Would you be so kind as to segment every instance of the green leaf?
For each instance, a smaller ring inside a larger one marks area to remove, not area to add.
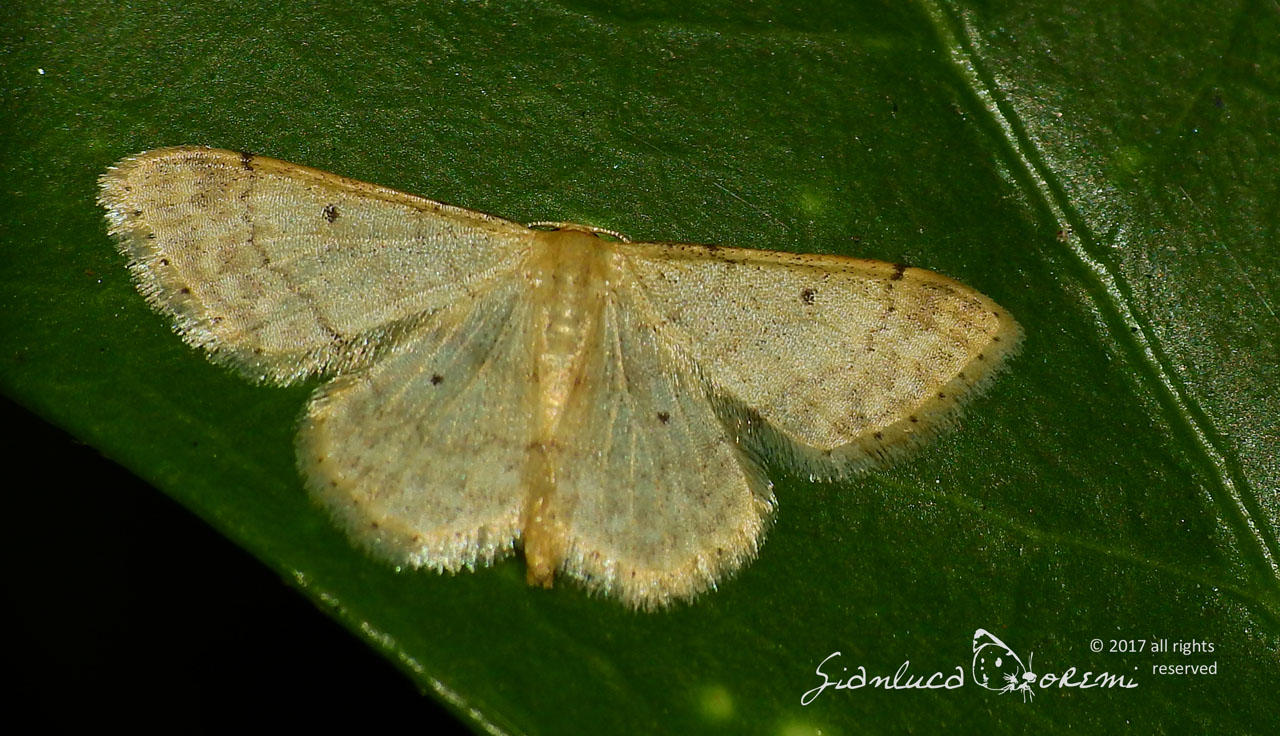
[[[1280,251],[1276,246],[1280,216],[1280,17],[1269,4],[1041,3],[662,3],[618,9],[609,3],[355,3],[316,8],[229,7],[207,2],[115,8],[86,3],[7,9],[4,32],[0,303],[0,382],[5,392],[145,478],[247,549],[480,729],[518,733],[836,733],[951,730],[1109,732],[1133,722],[1146,731],[1276,731],[1275,686],[1280,680],[1280,441]],[[247,149],[518,220],[579,220],[644,238],[847,254],[915,264],[959,278],[1011,310],[1028,331],[1024,351],[954,430],[897,467],[843,483],[817,484],[770,467],[781,511],[758,560],[714,593],[661,614],[639,614],[565,584],[547,592],[526,587],[519,559],[468,575],[401,574],[357,552],[307,498],[294,469],[291,435],[310,387],[284,390],[251,386],[184,346],[134,290],[94,203],[96,176],[126,154],[182,142]],[[1035,701],[979,688],[971,679],[972,639],[977,628],[992,631],[1040,675],[1107,671],[1136,688],[1034,687]],[[821,661],[839,651],[826,668],[833,678],[857,673],[965,674],[961,690],[830,689],[803,706]],[[1212,653],[1150,652],[1157,641],[1212,643]],[[1216,674],[1160,674],[1159,665],[1212,665]],[[1112,639],[1148,642],[1141,653],[1112,652]]]

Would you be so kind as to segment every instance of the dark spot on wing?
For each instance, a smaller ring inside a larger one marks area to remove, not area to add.
[[[246,151],[240,151],[240,164],[247,170],[253,171],[253,167],[252,163],[255,155]]]
[[[660,411],[656,415],[660,422],[664,424],[668,423],[670,419],[669,413],[664,411]]]
[[[812,305],[815,301],[815,296],[816,292],[810,288],[806,288],[801,291],[801,301],[807,305]]]
[[[433,374],[430,380],[432,385],[438,385],[442,383],[444,379],[441,375],[437,374]]]
[[[898,263],[893,264],[894,272],[890,280],[901,280],[905,271],[908,267],[906,264]]]
[[[339,217],[339,213],[337,207],[331,203],[324,206],[322,213],[324,217],[328,222],[332,223]]]

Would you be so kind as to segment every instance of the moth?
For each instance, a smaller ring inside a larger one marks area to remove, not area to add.
[[[1028,699],[1034,699],[1035,692],[1030,688],[1037,679],[1037,675],[1030,668],[1031,657],[1025,666],[1016,653],[997,637],[984,629],[979,628],[974,632],[973,645],[974,656],[971,669],[976,683],[985,688],[1001,693],[1018,692],[1022,694],[1024,703]]]
[[[975,290],[934,272],[871,260],[676,243],[637,243],[603,229],[567,223],[522,224],[271,158],[203,147],[175,147],[129,156],[101,176],[99,200],[140,291],[186,342],[257,382],[283,386],[323,375],[297,432],[297,463],[308,489],[358,544],[398,565],[453,572],[485,565],[523,549],[529,583],[547,586],[560,574],[640,609],[656,609],[707,590],[755,556],[776,504],[762,466],[765,458],[817,479],[835,478],[883,464],[951,421],[958,406],[984,386],[1021,339],[1021,328],[1007,312]]]

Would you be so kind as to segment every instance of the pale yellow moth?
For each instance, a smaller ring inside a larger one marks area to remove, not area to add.
[[[819,480],[837,477],[882,464],[945,424],[1020,342],[1021,329],[1009,314],[974,289],[928,271],[869,260],[674,243],[635,243],[597,228],[562,223],[525,225],[270,158],[200,147],[158,149],[125,159],[101,177],[100,201],[141,292],[188,343],[255,380],[284,386],[322,373],[333,377],[314,392],[297,437],[298,465],[310,491],[361,545],[399,565],[447,571],[476,568],[523,548],[529,583],[548,585],[559,572],[638,608],[653,609],[704,591],[755,556],[776,501],[760,463],[767,458]]]

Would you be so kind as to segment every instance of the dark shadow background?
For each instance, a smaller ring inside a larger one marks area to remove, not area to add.
[[[470,732],[430,696],[420,694],[408,678],[323,613],[272,572],[167,497],[86,446],[7,399],[0,399],[0,416],[9,430],[4,544],[6,605],[16,622],[3,660],[20,684],[6,686],[8,702],[32,713],[43,726],[77,722],[171,725],[188,732],[224,722],[247,728],[276,720],[297,727],[336,726],[351,719],[376,728],[402,724],[446,734]]]

